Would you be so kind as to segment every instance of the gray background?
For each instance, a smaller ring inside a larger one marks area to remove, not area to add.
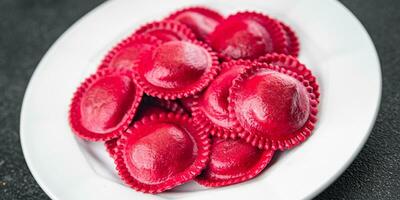
[[[71,25],[83,15],[101,3],[103,0],[72,0],[66,1],[44,0],[0,0],[0,199],[49,199],[37,184],[31,175],[27,167],[21,150],[19,136],[19,116],[24,92],[30,78],[37,64],[53,42]],[[400,199],[399,163],[400,159],[400,137],[399,133],[400,123],[399,109],[400,105],[400,0],[341,0],[345,5],[357,16],[367,29],[375,44],[380,58],[383,74],[383,96],[379,114],[371,135],[362,151],[356,159],[339,179],[315,199]]]

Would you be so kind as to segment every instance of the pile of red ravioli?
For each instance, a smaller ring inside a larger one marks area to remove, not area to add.
[[[290,149],[302,143],[310,136],[315,124],[319,99],[318,85],[311,71],[296,59],[299,52],[299,42],[297,36],[289,26],[274,18],[257,12],[241,12],[225,17],[213,10],[201,7],[192,7],[175,12],[163,20],[150,23],[141,27],[110,50],[99,66],[98,71],[83,82],[74,95],[70,108],[69,118],[71,127],[76,135],[86,140],[105,142],[106,148],[115,161],[117,171],[124,182],[135,190],[147,193],[158,193],[175,187],[191,180],[208,187],[219,187],[243,182],[253,178],[265,169],[270,162],[275,152]]]

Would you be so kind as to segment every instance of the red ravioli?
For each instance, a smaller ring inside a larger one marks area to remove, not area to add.
[[[280,22],[280,24],[282,27],[284,31],[284,36],[287,46],[287,54],[292,56],[297,57],[299,53],[300,49],[300,45],[297,37],[294,31],[287,25],[282,22]]]
[[[156,22],[150,23],[143,26],[136,31],[135,34],[143,34],[153,36],[165,42],[179,40],[194,40],[197,38],[196,37],[192,31],[185,25],[175,21],[165,20],[167,21]]]
[[[137,66],[138,59],[143,55],[143,53],[147,52],[153,49],[161,44],[161,41],[154,37],[146,35],[134,35],[125,39],[114,47],[105,57],[98,69],[109,68],[113,68],[132,69]]]
[[[133,117],[135,114],[143,93],[141,89],[137,87],[133,80],[133,75],[131,71],[112,69],[105,69],[99,71],[87,79],[78,89],[75,94],[70,107],[69,119],[72,128],[75,134],[85,139],[93,141],[105,141],[119,136],[122,132],[126,130]]]
[[[184,24],[191,28],[193,32],[197,35],[198,39],[205,40],[207,39],[211,32],[213,32],[216,26],[223,20],[223,16],[217,12],[213,10],[207,8],[201,7],[192,7],[183,9],[172,14],[166,19],[170,20],[174,20]]]
[[[208,131],[212,135],[225,138],[230,137],[234,137],[237,135],[232,131],[233,123],[229,120],[228,103],[229,90],[232,85],[232,82],[243,69],[249,66],[253,63],[250,61],[245,61],[239,60],[237,61],[233,61],[227,62],[222,64],[222,69],[220,74],[216,78],[203,93],[198,100],[193,103],[193,115],[195,122]]]
[[[287,45],[285,39],[284,31],[279,22],[265,15],[253,12],[243,12],[232,15],[218,25],[210,37],[211,46],[225,59],[255,59],[268,53],[286,53],[287,49],[286,50]]]
[[[304,77],[286,69],[276,66],[268,65],[264,63],[257,63],[249,67],[233,81],[233,85],[230,90],[229,103],[229,115],[231,120],[235,122],[236,130],[243,139],[255,146],[266,149],[280,150],[288,149],[304,141],[310,135],[316,121],[317,107],[317,102],[312,88]]]
[[[247,143],[241,140],[223,139],[213,138],[211,150],[210,160],[207,166],[200,175],[195,180],[202,185],[209,187],[217,187],[230,185],[246,181],[255,177],[266,167],[271,160],[275,152],[271,150],[262,150]]]
[[[146,94],[168,100],[192,96],[204,89],[219,72],[219,67],[216,54],[208,47],[204,44],[196,41],[191,42],[183,41],[171,41],[162,44],[149,53],[140,61],[138,66],[135,70],[136,81],[144,90]]]
[[[295,58],[291,56],[283,54],[269,54],[267,55],[259,58],[257,61],[265,63],[272,65],[275,65],[289,70],[298,74],[299,75],[303,76],[304,78],[305,79],[309,81],[309,85],[313,88],[313,92],[315,95],[318,102],[320,94],[319,91],[319,86],[317,82],[316,78],[312,73],[305,65],[301,63]]]
[[[198,131],[194,126],[190,118],[186,115],[182,115],[170,113],[165,113],[157,115],[152,115],[137,122],[123,134],[118,147],[116,162],[119,174],[126,184],[136,190],[147,193],[158,193],[182,184],[192,179],[199,174],[206,164],[209,158],[210,141],[206,134]]]

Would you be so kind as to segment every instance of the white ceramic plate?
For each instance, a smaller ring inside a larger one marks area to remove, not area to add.
[[[341,4],[332,0],[255,0],[251,1],[241,0],[228,1],[202,0],[169,1],[153,0],[142,1],[136,0],[118,0],[107,2],[100,6],[81,19],[59,38],[43,58],[36,70],[27,89],[22,109],[20,126],[22,147],[28,165],[34,177],[47,194],[54,199],[78,200],[143,199],[168,198],[201,199],[310,199],[323,190],[339,176],[353,160],[365,142],[374,123],[380,101],[381,89],[381,76],[380,67],[376,51],[370,38],[360,22]],[[281,155],[276,163],[254,180],[232,186],[215,189],[203,188],[192,182],[173,190],[156,196],[139,193],[123,185],[117,176],[111,159],[106,153],[102,144],[88,143],[75,138],[69,127],[67,117],[69,103],[73,93],[86,76],[94,72],[102,57],[112,45],[126,36],[139,26],[152,20],[160,19],[175,10],[190,5],[205,5],[220,11],[225,15],[240,10],[253,10],[260,11],[279,18],[293,27],[301,40],[301,53],[299,59],[313,70],[321,87],[321,98],[319,121],[312,137],[300,146]]]

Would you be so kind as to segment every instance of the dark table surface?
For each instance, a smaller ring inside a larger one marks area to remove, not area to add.
[[[37,184],[27,168],[21,149],[19,135],[19,120],[21,105],[25,89],[32,74],[37,64],[53,42],[72,24],[82,16],[101,3],[103,0],[88,0],[84,1],[76,0],[63,1],[47,0],[0,0],[0,7],[0,199],[49,199]],[[359,18],[373,39],[380,58],[383,75],[383,95],[379,114],[371,135],[362,151],[351,165],[338,180],[315,199],[400,199],[400,94],[400,0],[341,0],[345,5]]]

